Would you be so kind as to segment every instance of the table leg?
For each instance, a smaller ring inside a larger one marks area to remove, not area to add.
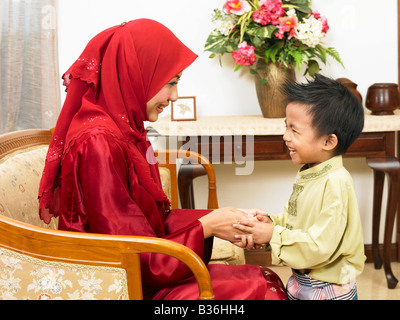
[[[384,258],[384,268],[388,284],[388,288],[393,289],[395,288],[398,282],[396,278],[393,274],[391,267],[391,249],[392,239],[394,224],[397,208],[399,192],[399,174],[397,171],[389,173],[390,182],[388,200],[386,218],[385,226],[384,243],[384,248],[383,252]]]
[[[375,269],[380,269],[382,266],[382,260],[380,255],[379,244],[379,235],[381,212],[382,202],[383,188],[385,175],[384,172],[374,170],[374,181],[373,204],[373,211],[372,234],[372,249],[374,265]]]
[[[378,252],[380,210],[381,203],[382,193],[384,174],[387,174],[389,179],[389,188],[387,205],[384,238],[383,263],[389,289],[395,288],[398,282],[391,269],[391,249],[394,221],[397,209],[399,203],[398,198],[400,189],[399,185],[400,169],[400,163],[398,159],[394,157],[387,157],[383,158],[367,158],[367,165],[374,170],[374,184],[373,227],[373,249],[375,268],[380,267],[382,263]]]
[[[397,262],[400,262],[400,201],[398,201],[397,212],[397,245]]]
[[[192,164],[181,164],[178,175],[178,185],[179,195],[181,203],[181,207],[185,209],[195,209],[193,189],[192,183],[194,178],[201,176],[208,174],[207,173],[204,167],[200,164]]]

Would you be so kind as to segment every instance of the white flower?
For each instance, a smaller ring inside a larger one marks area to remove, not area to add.
[[[236,20],[232,19],[228,19],[224,20],[220,20],[216,21],[216,27],[218,31],[220,31],[223,35],[227,36],[234,27],[236,22]]]
[[[289,17],[296,16],[296,12],[294,8],[291,9],[286,12],[286,15]]]
[[[303,19],[302,23],[299,23],[297,29],[297,38],[303,43],[312,48],[315,48],[321,41],[325,35],[322,31],[323,26],[321,21],[314,18],[313,16],[308,19]]]
[[[216,25],[216,29],[222,34],[226,36],[230,33],[230,32],[234,27],[238,20],[235,16],[223,14],[220,10],[216,9],[214,13],[212,20],[212,22]]]

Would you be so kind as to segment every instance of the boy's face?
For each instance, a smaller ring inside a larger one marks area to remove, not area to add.
[[[326,152],[324,152],[324,146],[326,142],[326,136],[319,136],[316,130],[312,126],[312,116],[307,112],[309,107],[305,105],[294,102],[290,102],[286,108],[286,130],[283,138],[289,150],[292,161],[296,164],[307,164],[311,167],[327,160],[326,156]]]

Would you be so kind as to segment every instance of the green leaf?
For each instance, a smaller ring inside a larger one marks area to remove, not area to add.
[[[303,57],[302,52],[297,50],[293,51],[292,50],[288,50],[288,52],[293,58],[298,66],[300,72],[301,68],[301,66],[303,62]]]
[[[265,55],[266,61],[267,63],[270,59],[273,62],[277,61],[276,60],[276,56],[279,50],[283,48],[284,46],[284,41],[278,41],[270,47],[265,50]]]
[[[254,75],[258,75],[258,72],[252,68],[249,68],[249,72]]]
[[[204,50],[207,51],[213,52],[219,54],[224,54],[226,51],[226,47],[225,49],[226,44],[229,39],[221,34],[219,31],[215,30],[210,33],[210,34],[206,41]]]
[[[311,1],[309,0],[285,0],[283,6],[285,8],[294,8],[299,11],[307,14],[311,13]]]
[[[262,40],[260,38],[256,37],[254,37],[252,41],[253,45],[256,47],[258,47],[262,45]]]
[[[327,51],[323,46],[319,45],[318,44],[315,48],[317,52],[316,53],[316,54],[321,61],[325,64],[326,64],[326,57]],[[319,52],[319,56],[318,54]]]
[[[264,78],[262,78],[261,81],[262,84],[266,86],[268,85],[268,81]]]
[[[227,45],[225,46],[226,52],[228,52],[229,53],[234,51],[233,47],[231,45]]]
[[[246,29],[250,22],[250,18],[253,13],[254,12],[250,11],[241,16],[238,21],[236,26],[240,26],[240,42],[243,42],[243,38],[246,32]]]
[[[234,71],[235,72],[236,72],[242,68],[244,66],[242,65],[236,65]]]
[[[341,64],[344,69],[344,65],[340,58],[340,56],[336,49],[335,49],[331,47],[330,47],[326,49],[326,53],[333,57],[335,60]]]
[[[316,74],[321,70],[317,61],[313,60],[309,60],[307,69],[306,70],[304,74],[305,76],[307,73],[311,75],[309,76],[315,77],[315,73]]]
[[[263,39],[267,38],[271,38],[271,36],[275,33],[277,28],[275,26],[271,25],[263,27],[261,27],[255,26],[257,27],[248,27],[246,31],[247,33],[247,34],[258,37]]]

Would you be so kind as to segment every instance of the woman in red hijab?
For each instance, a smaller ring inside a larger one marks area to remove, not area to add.
[[[161,187],[159,172],[152,149],[146,135],[144,120],[155,121],[162,109],[177,98],[177,83],[183,70],[198,57],[183,44],[163,25],[149,19],[138,19],[107,29],[93,38],[78,59],[63,76],[68,93],[52,137],[39,190],[40,208],[40,217],[48,223],[53,216],[59,216],[59,229],[64,230],[109,234],[151,236],[169,239],[185,245],[195,251],[208,264],[213,235],[234,242],[233,223],[243,218],[243,212],[233,208],[224,208],[216,210],[169,210],[169,202]],[[285,299],[283,285],[279,278],[270,270],[248,265],[235,266],[221,265],[208,265],[216,299]],[[196,299],[198,294],[197,284],[189,269],[175,259],[168,256],[150,253],[141,255],[144,294],[147,299]],[[150,154],[154,159],[145,159]]]

